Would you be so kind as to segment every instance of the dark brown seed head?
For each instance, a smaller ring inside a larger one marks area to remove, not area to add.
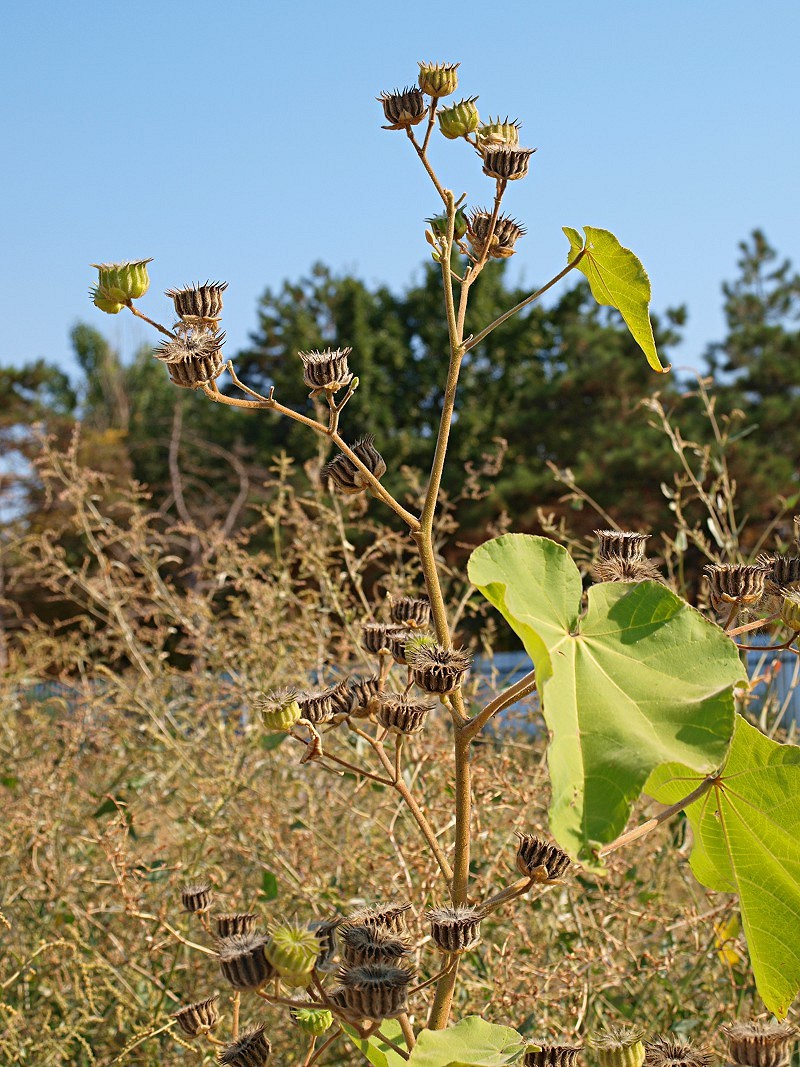
[[[601,530],[594,531],[598,541],[598,552],[601,560],[621,559],[627,561],[641,561],[645,559],[645,547],[649,535],[633,531]]]
[[[427,913],[433,942],[442,952],[455,953],[466,951],[474,947],[480,941],[480,929],[481,915],[474,906],[443,906],[431,909]]]
[[[514,254],[516,241],[526,233],[526,229],[513,218],[506,215],[498,215],[488,252],[489,258],[507,258]],[[483,256],[490,228],[492,213],[481,209],[476,209],[470,213],[467,237],[477,256]]]
[[[389,647],[395,662],[402,665],[406,665],[407,663],[405,652],[406,644],[413,639],[416,635],[413,629],[402,627],[393,627],[388,635]]]
[[[471,662],[471,655],[464,648],[449,648],[437,644],[427,647],[407,647],[405,657],[411,670],[415,683],[428,693],[435,694],[443,694],[450,693],[462,684],[469,670]]]
[[[340,709],[342,698],[341,686],[344,685],[346,694],[346,683],[341,683],[322,689],[303,692],[297,695],[302,717],[313,724],[318,725],[332,720]]]
[[[384,92],[377,98],[382,105],[387,124],[384,129],[395,130],[406,129],[417,124],[423,120],[427,113],[427,106],[422,91],[416,87],[406,87],[402,91],[397,89],[392,92]]]
[[[377,716],[378,720],[386,729],[398,734],[408,735],[420,732],[423,728],[428,715],[433,709],[433,703],[422,701],[417,701],[412,698],[393,694],[385,694],[382,698],[378,707]]]
[[[215,917],[217,929],[218,938],[230,937],[236,934],[247,934],[253,931],[258,918],[256,914],[248,913],[230,913],[226,914],[220,914]]]
[[[765,565],[768,571],[767,580],[780,588],[788,588],[800,584],[800,556],[778,556],[770,559]]]
[[[322,478],[332,482],[345,494],[355,494],[365,491],[369,485],[367,478],[351,459],[343,453],[339,453],[322,469]],[[352,451],[371,474],[379,480],[386,471],[386,463],[374,447],[374,435],[367,435],[352,446]]]
[[[304,352],[298,353],[303,363],[304,375],[304,383],[311,388],[313,392],[322,391],[334,393],[350,384],[353,377],[348,365],[348,357],[352,351],[349,347],[344,349]]]
[[[556,881],[564,874],[571,862],[568,856],[557,846],[533,835],[517,832],[518,844],[516,859],[516,867],[522,875],[543,883]]]
[[[706,565],[704,572],[709,588],[710,599],[715,610],[723,603],[731,604],[754,605],[764,598],[767,571],[760,566],[733,564]]]
[[[493,143],[486,146],[483,152],[483,172],[491,177],[508,181],[520,179],[527,175],[530,157],[536,150],[502,143],[498,144]]]
[[[377,623],[366,623],[362,629],[362,642],[365,648],[369,651],[375,653],[382,651],[391,651],[391,635],[398,630],[403,630],[406,628]]]
[[[213,1030],[219,1021],[217,1006],[218,997],[216,995],[208,999],[182,1007],[172,1014],[183,1031],[192,1038]]]
[[[203,284],[198,283],[179,289],[170,289],[164,294],[174,302],[176,314],[187,324],[214,327],[221,316],[223,305],[223,293],[227,287],[228,282],[207,282]]]
[[[218,959],[222,975],[237,990],[258,989],[277,974],[265,955],[265,947],[269,939],[265,934],[253,931],[245,934],[237,934],[223,938],[218,943]]]
[[[430,602],[427,596],[417,597],[403,596],[390,601],[390,616],[393,623],[413,628],[427,626],[430,620]]]
[[[647,559],[638,560],[634,559],[628,560],[613,556],[607,559],[599,559],[594,566],[593,574],[597,581],[604,582],[640,582],[645,580],[663,582],[663,577],[655,564]]]
[[[575,1067],[576,1061],[581,1048],[572,1046],[539,1044],[526,1051],[523,1063],[524,1067]]]
[[[271,1044],[264,1034],[264,1025],[262,1024],[242,1032],[241,1036],[223,1049],[219,1056],[219,1064],[225,1067],[264,1067],[270,1058],[271,1050]]]
[[[348,917],[348,922],[355,925],[361,925],[391,933],[400,934],[405,933],[407,928],[406,919],[407,914],[411,909],[411,904],[406,902],[371,905],[359,908]]]
[[[199,388],[218,377],[225,368],[221,350],[225,337],[224,333],[216,334],[210,331],[186,327],[177,331],[174,338],[164,342],[154,353],[155,357],[166,364],[172,382],[180,387],[191,388]]]
[[[388,964],[396,964],[408,956],[412,951],[409,942],[383,929],[357,924],[348,923],[341,926],[339,936],[342,961],[348,967],[379,963]]]
[[[377,707],[377,703],[381,694],[381,680],[378,675],[359,680],[350,684],[349,690],[350,694],[350,715],[356,718],[367,718]]]
[[[697,1048],[687,1043],[680,1042],[677,1038],[668,1035],[657,1037],[651,1041],[645,1042],[645,1067],[709,1067],[712,1061],[712,1056],[707,1048]]]
[[[207,911],[211,906],[213,897],[210,885],[206,883],[194,884],[185,886],[181,892],[181,896],[183,907],[187,912],[198,913]]]
[[[340,982],[341,998],[348,1013],[354,1018],[382,1019],[395,1017],[403,1013],[407,1006],[407,988],[413,976],[411,970],[386,964],[373,964],[341,969],[338,976]]]
[[[343,922],[341,918],[336,917],[331,920],[310,922],[309,927],[315,935],[320,945],[320,951],[316,965],[317,970],[328,971],[332,969],[332,961],[337,949],[337,931]]]
[[[736,1022],[722,1026],[721,1030],[727,1039],[730,1059],[732,1063],[749,1067],[785,1067],[790,1063],[792,1047],[800,1032],[797,1027],[788,1022],[770,1021]]]

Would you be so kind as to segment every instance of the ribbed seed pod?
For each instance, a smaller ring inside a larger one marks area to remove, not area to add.
[[[717,610],[721,604],[732,604],[753,605],[762,600],[765,593],[766,570],[759,566],[735,564],[706,565],[704,572],[709,588],[709,592],[712,605]]]
[[[264,934],[252,931],[244,934],[236,934],[221,939],[218,944],[218,959],[222,975],[234,988],[240,990],[257,989],[275,977],[277,973],[264,952],[269,938]]]
[[[383,92],[377,99],[383,105],[384,114],[388,124],[383,129],[395,130],[406,129],[417,124],[423,120],[427,113],[427,106],[422,91],[416,87],[407,87],[402,90],[397,89],[391,92]]]
[[[222,294],[228,286],[228,282],[207,282],[203,284],[198,283],[179,289],[169,289],[164,295],[173,300],[176,313],[183,322],[193,326],[202,326],[215,329],[222,313],[223,303]]]
[[[353,378],[348,365],[348,358],[352,351],[351,347],[333,350],[329,349],[322,351],[299,352],[298,354],[303,363],[304,382],[313,392],[324,391],[333,394],[350,384]]]
[[[487,176],[508,181],[521,179],[527,175],[530,157],[537,150],[522,148],[517,145],[501,144],[489,144],[483,152],[483,171]]]
[[[378,963],[397,964],[412,953],[411,945],[405,940],[385,930],[360,924],[347,923],[341,927],[339,936],[342,961],[348,967]]]
[[[570,865],[570,859],[559,847],[533,835],[517,832],[518,842],[516,861],[517,870],[524,876],[532,878],[536,882],[546,883],[558,880]]]
[[[471,906],[444,906],[431,909],[427,912],[433,942],[440,951],[450,953],[464,952],[474,947],[480,940],[480,927],[481,917],[477,909]]]
[[[527,1050],[523,1062],[524,1067],[574,1067],[581,1049],[580,1047],[561,1045],[539,1044]]]
[[[343,969],[339,973],[340,988],[334,992],[341,996],[341,1001],[351,1018],[381,1019],[395,1017],[407,1010],[407,988],[412,978],[412,971],[383,964],[375,964]]]
[[[800,631],[800,591],[794,590],[784,590],[778,601],[779,607],[779,614],[782,622],[790,629],[794,631]]]
[[[206,883],[186,885],[181,892],[181,898],[184,909],[188,912],[195,913],[205,912],[209,910],[213,901],[213,897],[210,885]]]
[[[402,627],[394,627],[388,635],[389,647],[395,662],[402,665],[406,665],[405,650],[407,642],[411,640],[415,635],[413,629]]]
[[[303,715],[299,704],[297,691],[292,688],[283,688],[258,695],[253,702],[254,710],[260,715],[263,725],[270,730],[289,730]]]
[[[272,928],[265,950],[266,957],[282,978],[308,975],[315,965],[319,952],[319,942],[315,932],[306,927],[293,923],[285,923]]]
[[[727,1039],[730,1059],[732,1063],[746,1067],[786,1067],[791,1059],[792,1047],[800,1032],[797,1027],[786,1021],[780,1022],[769,1021],[738,1022],[722,1025],[721,1031]]]
[[[428,626],[430,619],[430,602],[427,596],[416,597],[403,596],[390,599],[390,617],[393,623],[407,627],[415,628]]]
[[[316,725],[332,721],[339,708],[339,701],[338,697],[339,685],[335,685],[324,689],[300,693],[298,697],[298,702],[301,712],[301,717]]]
[[[596,537],[598,541],[598,552],[602,560],[619,559],[629,561],[645,560],[645,548],[649,535],[638,532],[599,529],[594,531]]]
[[[355,718],[368,718],[372,712],[377,710],[379,700],[382,692],[380,676],[372,676],[352,683],[349,688],[350,696],[350,715]]]
[[[391,634],[406,628],[378,623],[367,623],[362,626],[362,644],[370,652],[377,653],[384,651],[391,651]]]
[[[667,1035],[657,1037],[650,1041],[645,1042],[645,1067],[708,1067],[713,1061],[713,1057],[707,1048],[698,1048],[690,1044],[681,1042],[672,1036]]]
[[[241,1036],[223,1049],[219,1056],[219,1064],[223,1067],[264,1067],[270,1058],[271,1050],[271,1044],[264,1034],[264,1024],[245,1030]]]
[[[492,144],[518,145],[521,125],[517,120],[509,120],[508,116],[502,121],[498,115],[497,119],[488,118],[487,122],[481,125],[476,132],[476,136],[479,148],[483,151]]]
[[[415,683],[426,692],[433,694],[444,694],[451,693],[462,684],[470,668],[471,662],[471,655],[464,648],[448,648],[438,644],[429,647],[406,647],[405,658],[411,670]]]
[[[377,713],[378,722],[386,728],[398,734],[409,735],[420,732],[423,728],[428,715],[433,709],[433,704],[429,702],[417,701],[412,698],[393,694],[385,694],[380,702]]]
[[[460,64],[435,63],[427,63],[419,62],[420,71],[418,79],[418,83],[422,92],[437,99],[448,96],[455,92],[458,84],[458,78],[457,69]]]
[[[331,1012],[325,1009],[314,1009],[296,1008],[290,1010],[290,1016],[302,1032],[310,1036],[320,1037],[333,1025],[333,1016]]]
[[[184,1033],[191,1037],[195,1037],[209,1032],[217,1026],[219,1021],[219,1014],[217,1008],[218,997],[216,995],[203,1001],[187,1005],[174,1012],[173,1016]]]
[[[590,1043],[600,1067],[642,1067],[645,1057],[645,1050],[643,1042],[644,1032],[640,1027],[622,1025],[624,1026],[612,1026],[600,1033],[592,1036]]]
[[[323,467],[322,478],[331,481],[345,494],[355,494],[365,491],[369,485],[367,478],[351,459],[343,453],[339,453]],[[386,471],[386,463],[374,447],[374,435],[367,435],[352,445],[352,451],[378,481]]]
[[[647,580],[661,582],[665,580],[654,563],[647,559],[634,559],[630,560],[615,556],[604,559],[599,559],[593,567],[593,575],[599,582],[639,582]]]
[[[464,99],[459,102],[439,111],[437,116],[441,133],[448,139],[455,139],[476,131],[481,122],[476,104],[478,96]]]
[[[488,254],[490,258],[507,258],[514,254],[516,241],[528,231],[514,219],[506,215],[498,215],[490,243]],[[475,209],[469,217],[468,239],[478,257],[484,254],[491,224],[492,213],[482,209]]]
[[[330,920],[310,922],[309,928],[316,936],[319,946],[319,952],[316,965],[318,970],[327,971],[332,969],[332,962],[337,950],[337,931],[344,920],[337,917]]]
[[[222,938],[251,933],[255,928],[258,916],[252,913],[228,913],[215,916],[218,937]]]
[[[178,328],[175,338],[163,342],[153,355],[166,365],[173,384],[186,388],[199,388],[217,378],[224,370],[224,359],[220,351],[225,339],[224,333],[216,334],[206,330],[199,330],[189,327]]]
[[[98,272],[97,294],[107,301],[123,304],[143,296],[149,288],[150,283],[147,268],[152,258],[136,261],[129,261],[118,263],[91,264]]]
[[[366,906],[358,909],[348,917],[348,922],[352,924],[358,924],[396,934],[406,933],[407,927],[406,917],[412,906],[408,901],[399,903],[389,903]]]

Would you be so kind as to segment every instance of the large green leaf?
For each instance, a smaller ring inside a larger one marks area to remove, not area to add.
[[[508,1027],[489,1023],[478,1016],[468,1016],[449,1028],[439,1031],[423,1030],[418,1036],[417,1042],[408,1063],[414,1067],[499,1067],[518,1062],[525,1048],[525,1041],[518,1032]]]
[[[542,709],[552,736],[548,754],[552,791],[550,822],[553,834],[565,849],[591,866],[594,849],[620,834],[651,771],[667,762],[681,762],[703,776],[722,765],[734,726],[733,685],[745,677],[734,643],[721,631],[663,585],[654,582],[597,584],[589,590],[587,614],[580,616],[582,584],[577,568],[564,548],[543,537],[510,534],[485,543],[473,553],[468,566],[470,579],[511,624],[534,662]]]
[[[345,1023],[340,1023],[344,1032],[348,1035],[357,1049],[363,1053],[369,1063],[376,1067],[404,1067],[408,1062],[377,1036],[366,1039],[361,1038],[353,1027]],[[385,1020],[381,1026],[382,1032],[392,1041],[402,1048],[406,1048],[400,1024],[395,1020]]]
[[[633,337],[645,354],[649,365],[658,372],[670,370],[662,365],[657,352],[649,312],[651,289],[649,278],[641,262],[631,250],[621,245],[617,238],[608,230],[584,226],[585,242],[574,228],[564,227],[563,231],[570,242],[569,261],[573,260],[583,248],[586,252],[577,267],[588,278],[592,293],[599,304],[612,306],[620,312]]]
[[[720,778],[709,792],[685,809],[694,830],[694,848],[690,863],[697,879],[712,890],[738,893],[743,923],[758,991],[770,1011],[783,1018],[800,987],[800,748],[772,741],[738,717],[731,750]],[[648,793],[663,803],[675,803],[698,786],[700,778],[685,766],[670,764],[655,771],[645,787]]]

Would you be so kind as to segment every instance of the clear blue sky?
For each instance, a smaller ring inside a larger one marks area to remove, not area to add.
[[[299,276],[316,260],[399,289],[413,279],[427,255],[422,220],[437,208],[436,198],[402,133],[383,131],[377,93],[415,81],[418,59],[459,60],[463,93],[478,94],[482,114],[509,114],[523,121],[522,143],[537,148],[528,178],[511,186],[506,204],[530,232],[511,263],[512,279],[534,285],[552,276],[566,260],[561,226],[590,224],[611,229],[640,255],[652,279],[655,311],[686,301],[691,315],[680,361],[690,362],[723,331],[720,283],[735,274],[738,241],[759,225],[781,252],[800,260],[800,226],[797,47],[800,40],[800,1],[672,0],[668,2],[571,0],[395,5],[357,0],[277,2],[29,0],[5,5],[2,66],[2,217],[0,366],[45,357],[72,369],[67,331],[80,318],[94,323],[128,354],[151,333],[126,313],[113,318],[95,311],[87,297],[91,262],[153,256],[151,290],[140,306],[162,321],[171,315],[163,289],[206,278],[228,279],[225,321],[231,355],[256,325],[256,301],[265,288]],[[491,187],[468,145],[437,140],[433,156],[446,183],[481,205]]]

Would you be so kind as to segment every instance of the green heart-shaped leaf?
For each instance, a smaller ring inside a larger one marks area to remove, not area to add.
[[[525,1042],[518,1032],[508,1027],[489,1023],[478,1016],[467,1016],[454,1026],[438,1031],[423,1030],[418,1036],[417,1042],[408,1062],[415,1067],[499,1067],[518,1062],[524,1050]]]

